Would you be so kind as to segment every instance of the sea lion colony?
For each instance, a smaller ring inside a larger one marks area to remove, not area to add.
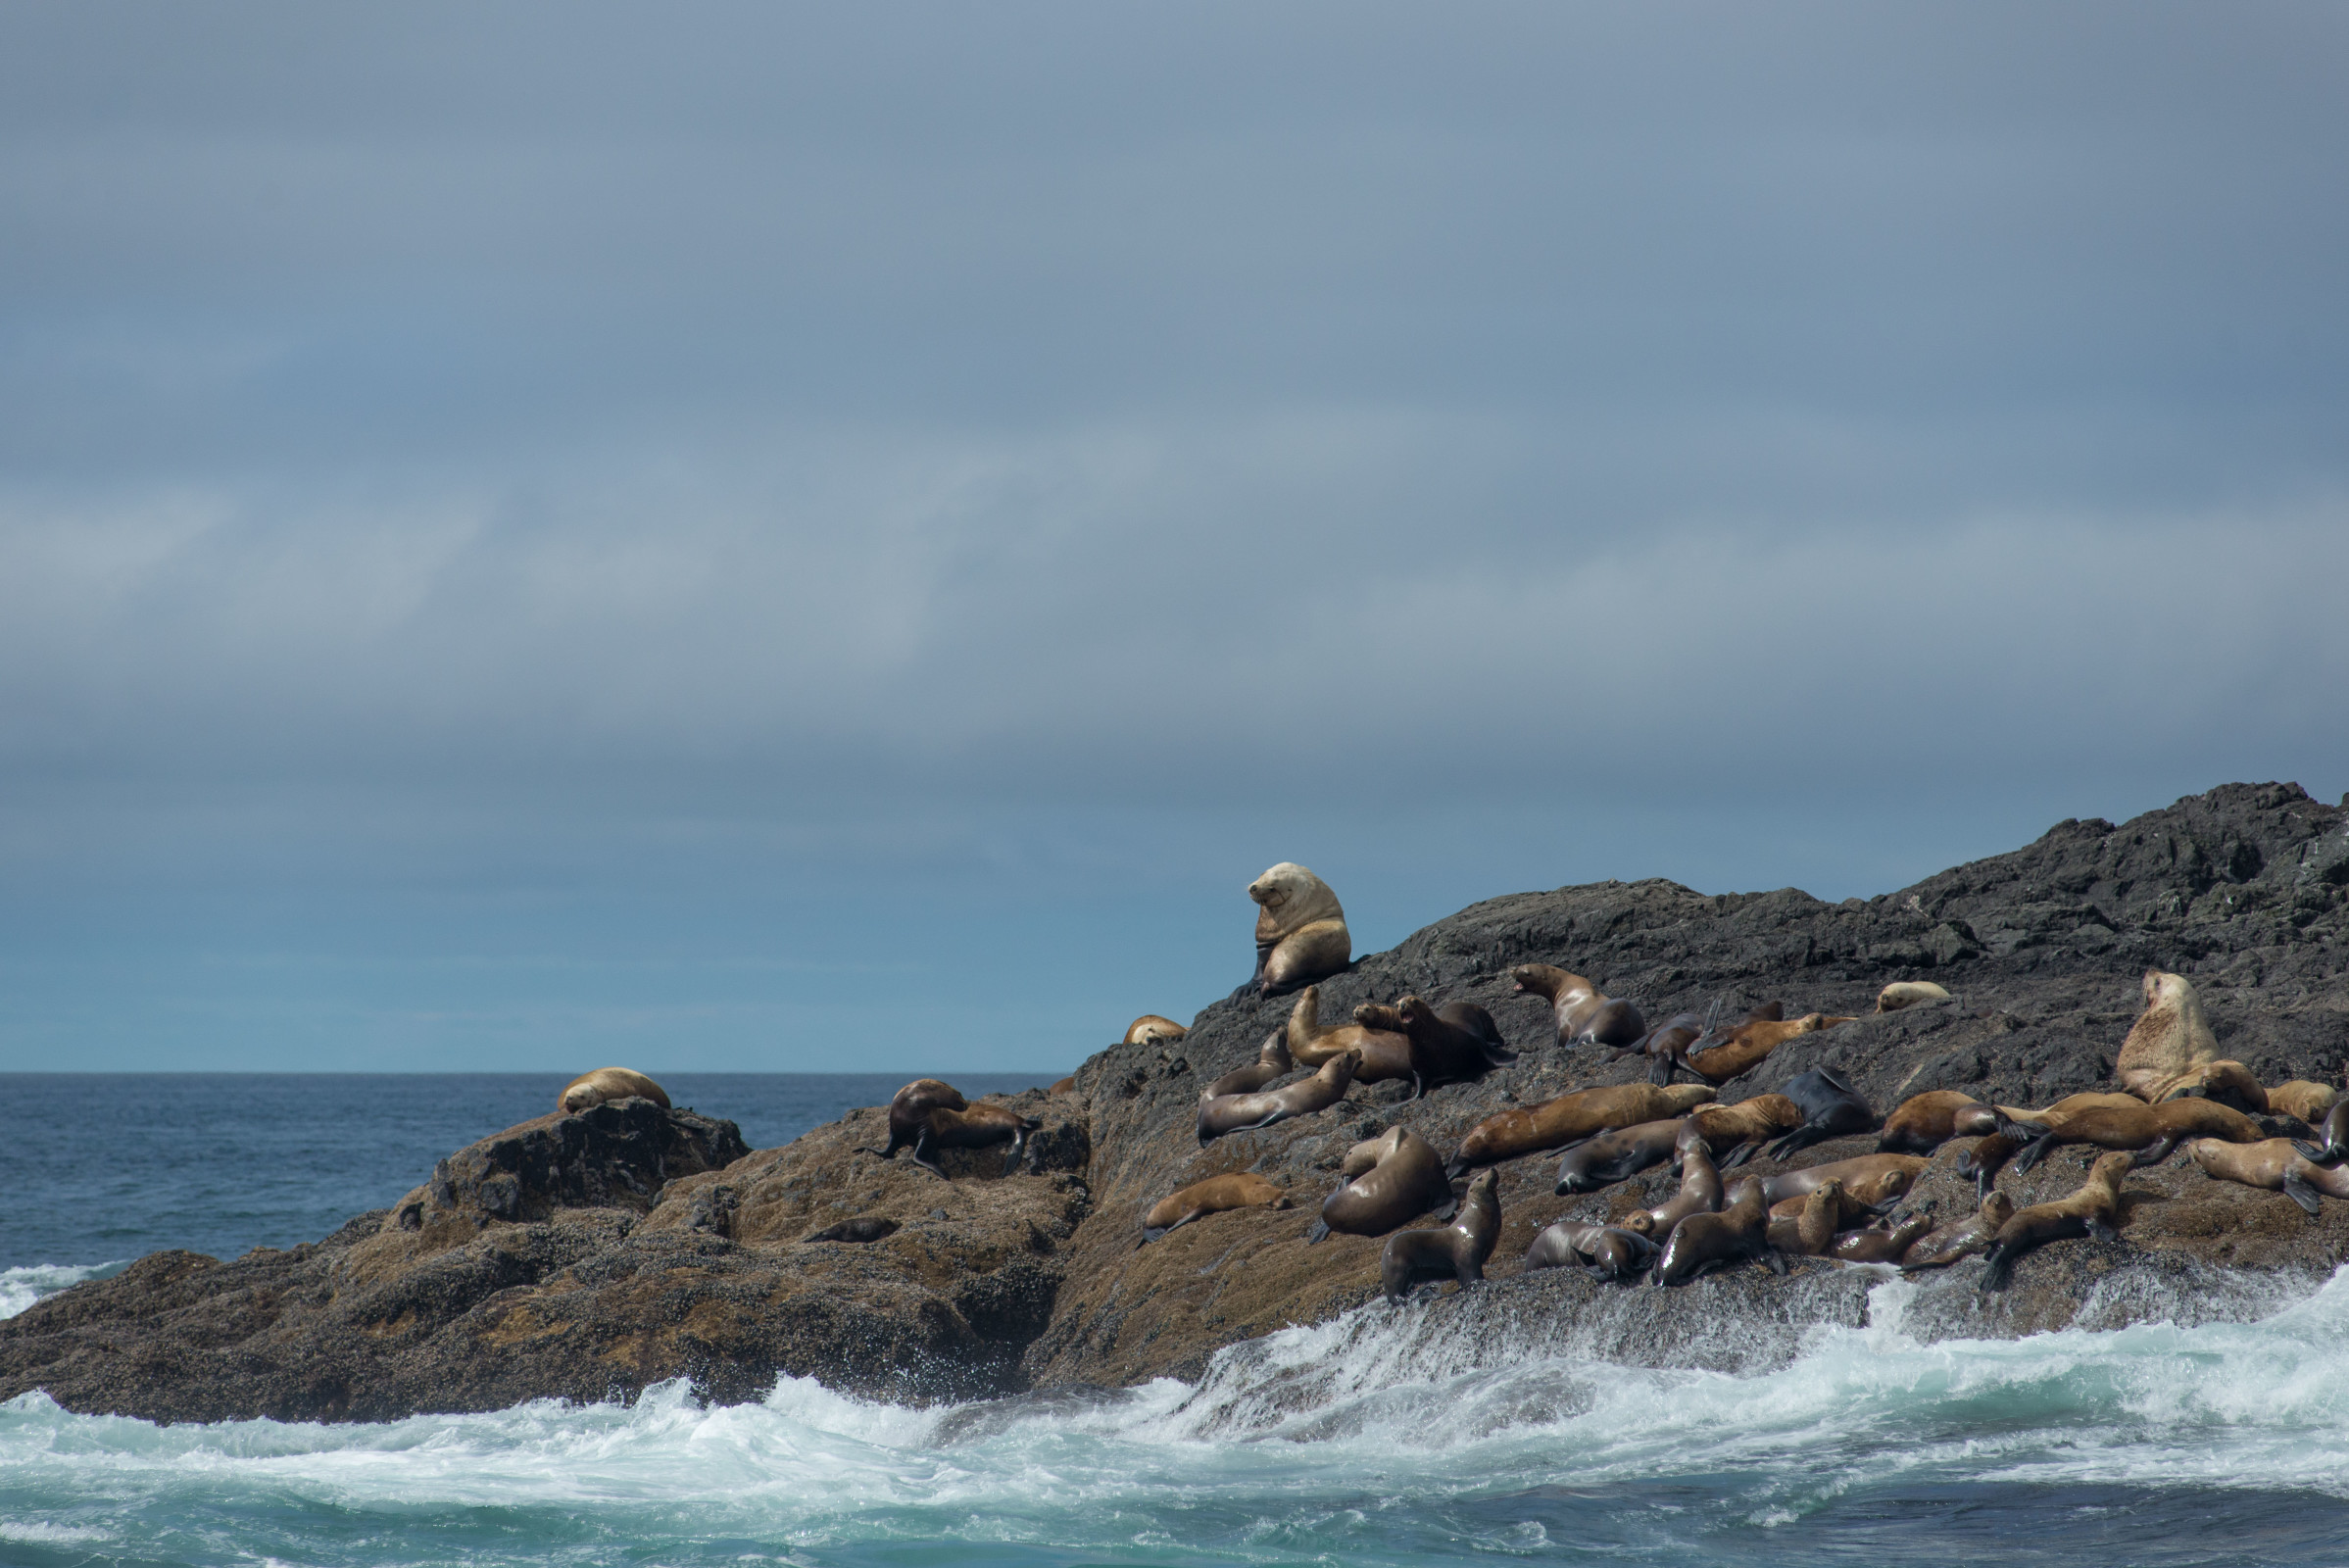
[[[1983,1290],[2003,1288],[2016,1257],[2051,1241],[2121,1236],[2126,1174],[2184,1152],[2210,1177],[2281,1193],[2315,1215],[2324,1196],[2349,1200],[2349,1102],[2329,1087],[2298,1080],[2267,1089],[2239,1062],[2221,1057],[2191,982],[2161,970],[2142,975],[2143,1010],[2117,1054],[2118,1091],[2071,1095],[2043,1108],[1987,1104],[1951,1090],[1916,1094],[1882,1118],[1835,1067],[1814,1068],[1773,1092],[1723,1105],[1714,1092],[1788,1040],[1853,1020],[1813,1011],[1789,1019],[1777,1002],[1726,1021],[1686,1012],[1651,1028],[1636,1005],[1558,966],[1525,963],[1509,970],[1514,989],[1551,1002],[1559,1048],[1598,1047],[1648,1057],[1651,1082],[1585,1088],[1484,1117],[1447,1156],[1401,1123],[1351,1148],[1303,1238],[1386,1235],[1379,1284],[1393,1300],[1431,1281],[1478,1284],[1501,1228],[1494,1165],[1533,1155],[1558,1155],[1557,1195],[1596,1192],[1662,1165],[1679,1181],[1673,1197],[1608,1225],[1562,1218],[1537,1235],[1522,1270],[1579,1267],[1601,1279],[1671,1286],[1747,1260],[1784,1272],[1787,1254],[1931,1270],[1985,1254]],[[1431,1005],[1415,995],[1355,1008],[1350,1022],[1324,1023],[1317,981],[1344,970],[1352,956],[1336,895],[1309,869],[1284,861],[1248,887],[1259,906],[1257,970],[1242,991],[1298,994],[1287,1023],[1264,1040],[1256,1059],[1221,1073],[1199,1096],[1199,1143],[1341,1106],[1355,1084],[1408,1081],[1412,1102],[1517,1058],[1490,1014],[1469,1003]],[[939,1151],[1010,1145],[1003,1174],[1017,1170],[1035,1122],[926,1078],[905,1086],[889,1105],[887,1158],[901,1149],[937,1176]],[[1292,1196],[1257,1173],[1226,1170],[1168,1193],[1145,1213],[1137,1246],[1228,1209],[1292,1207]],[[2070,1197],[2022,1208],[1995,1185],[2002,1171],[2027,1172],[2064,1144],[2104,1151]],[[1900,1206],[1936,1150],[1965,1139],[1956,1169],[1977,1181],[1980,1207],[1942,1222]],[[1781,1161],[1819,1142],[1875,1131],[1879,1152],[1742,1180],[1729,1175],[1759,1152]],[[633,1092],[667,1102],[658,1084],[626,1069],[603,1068],[564,1089],[566,1111]],[[1884,987],[1876,1013],[1957,1001],[1939,985],[1907,980]],[[808,1241],[877,1241],[896,1225],[848,1220]],[[1180,1023],[1147,1014],[1126,1030],[1126,1042],[1181,1040]],[[2300,1122],[2310,1138],[2268,1137],[2254,1114]]]

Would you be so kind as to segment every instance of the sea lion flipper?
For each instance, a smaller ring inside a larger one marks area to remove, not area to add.
[[[2006,1290],[2011,1278],[2012,1256],[2003,1246],[1994,1246],[1987,1255],[1987,1265],[1980,1286],[1980,1291],[1984,1294]]]
[[[1773,1248],[1764,1250],[1759,1259],[1775,1274],[1786,1277],[1789,1272],[1789,1266],[1785,1257],[1779,1250]]]
[[[2287,1171],[2282,1180],[2281,1190],[2313,1219],[2320,1217],[2322,1205],[2319,1193],[2296,1171]]]
[[[1146,1228],[1142,1231],[1142,1241],[1137,1244],[1138,1248],[1157,1240],[1165,1234],[1167,1228]]]
[[[2108,1221],[2099,1218],[2091,1217],[2085,1223],[2089,1235],[2093,1240],[2104,1243],[2118,1243],[2121,1239],[2120,1232]]]
[[[1717,1170],[1727,1170],[1736,1168],[1749,1161],[1757,1151],[1758,1145],[1749,1141],[1734,1147],[1717,1164]]]
[[[2292,1141],[2295,1151],[2313,1163],[2328,1163],[2329,1152],[2321,1146],[2307,1141],[2296,1139]]]
[[[2027,1174],[2039,1163],[2054,1147],[2054,1131],[2050,1129],[2042,1135],[2035,1137],[2017,1153],[2012,1162],[2014,1168],[2018,1174]]]
[[[1459,1198],[1455,1195],[1445,1199],[1443,1202],[1430,1211],[1433,1217],[1442,1222],[1448,1222],[1457,1214],[1459,1207]]]
[[[2181,1141],[2182,1135],[2173,1135],[2161,1139],[2132,1156],[2131,1168],[2147,1168],[2159,1165],[2175,1152]]]
[[[1306,1245],[1315,1245],[1326,1239],[1331,1233],[1331,1229],[1325,1221],[1317,1219],[1308,1230],[1305,1236]]]

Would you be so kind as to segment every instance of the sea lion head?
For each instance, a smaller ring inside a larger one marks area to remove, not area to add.
[[[1343,910],[1334,892],[1310,869],[1293,862],[1281,862],[1269,868],[1248,886],[1248,897],[1264,908],[1267,917],[1284,932],[1294,931],[1318,919],[1344,919]]]
[[[1415,995],[1405,995],[1395,1004],[1395,1009],[1407,1028],[1433,1021],[1434,1017],[1433,1009],[1420,998]]]
[[[2183,976],[2150,967],[2143,975],[2142,988],[2146,1008],[2150,1010],[2165,1005],[2178,1006],[2193,997],[2193,987]]]

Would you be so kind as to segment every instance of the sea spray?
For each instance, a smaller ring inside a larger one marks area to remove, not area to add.
[[[1918,1339],[1913,1320],[1934,1286],[1846,1270],[1865,1298],[1861,1321],[1819,1325],[1743,1370],[1624,1366],[1564,1347],[1508,1346],[1501,1328],[1446,1346],[1444,1302],[1371,1307],[1222,1351],[1198,1384],[1051,1393],[941,1409],[881,1405],[787,1378],[759,1404],[707,1408],[680,1384],[660,1385],[631,1406],[538,1401],[503,1411],[343,1426],[259,1421],[178,1426],[69,1414],[36,1394],[0,1407],[0,1561],[165,1561],[383,1565],[430,1562],[935,1562],[1200,1561],[1399,1563],[1436,1557],[1632,1554],[1650,1562],[1942,1561],[1964,1549],[2025,1560],[2063,1549],[2145,1562],[2229,1559],[2253,1520],[2265,1561],[2334,1561],[2349,1438],[2349,1273],[2259,1321],[2069,1330],[2018,1340]],[[1996,1519],[2018,1539],[1977,1539]]]

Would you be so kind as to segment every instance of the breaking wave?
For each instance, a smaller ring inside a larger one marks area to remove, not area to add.
[[[1570,1343],[1545,1355],[1447,1349],[1429,1313],[1375,1306],[1222,1352],[1197,1386],[1163,1380],[1133,1391],[1065,1391],[926,1410],[869,1402],[788,1378],[758,1405],[705,1408],[682,1384],[660,1385],[631,1406],[536,1402],[500,1412],[336,1426],[259,1421],[178,1426],[69,1414],[38,1393],[0,1405],[0,1560],[15,1562],[594,1563],[1393,1563],[1485,1558],[1685,1563],[1940,1562],[1969,1551],[2012,1562],[2337,1562],[2349,1443],[2349,1270],[2259,1320],[2079,1328],[2018,1340],[1933,1339],[1916,1334],[1921,1286],[1889,1279],[1869,1290],[1864,1326],[1818,1326],[1756,1365],[1674,1370],[1618,1365]]]

